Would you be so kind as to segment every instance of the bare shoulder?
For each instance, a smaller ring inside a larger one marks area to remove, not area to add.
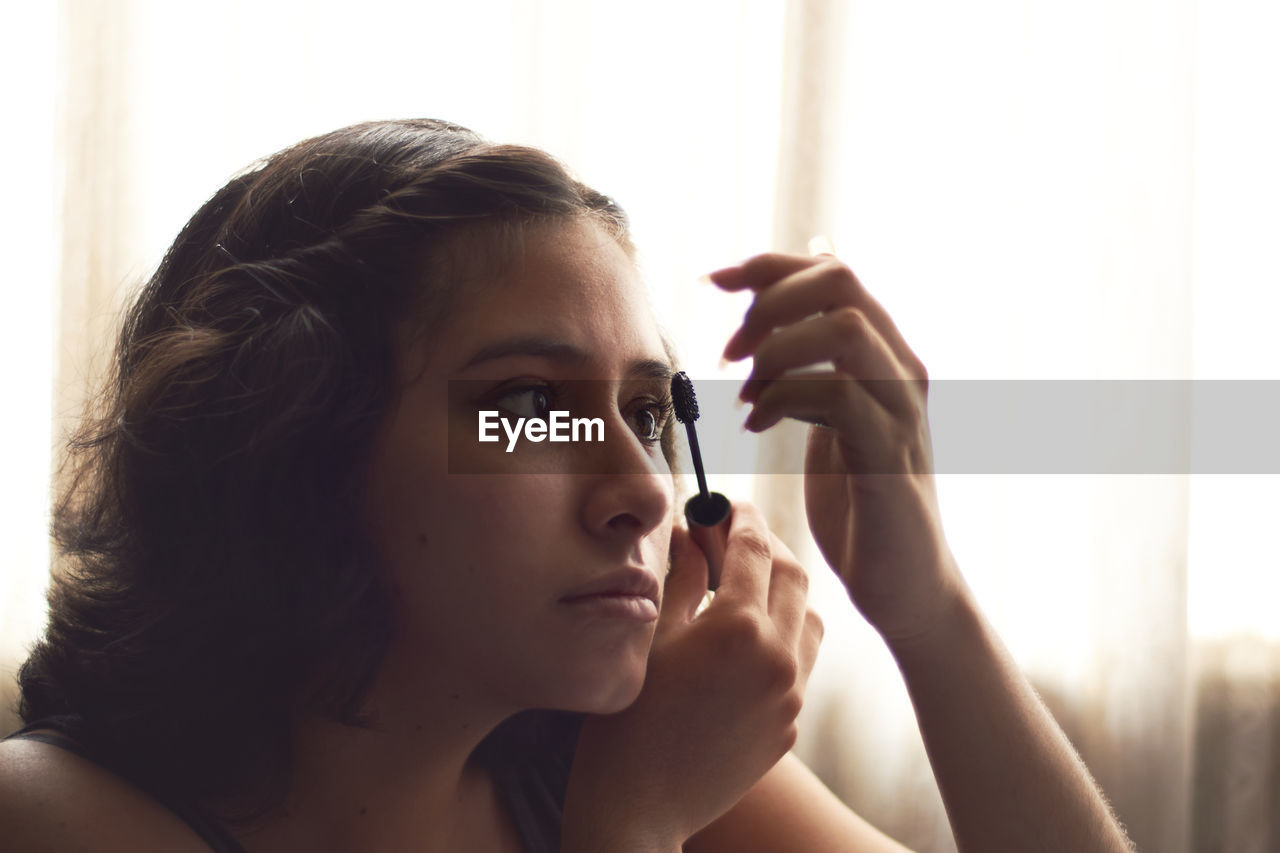
[[[684,853],[752,853],[756,851],[811,853],[909,853],[908,849],[882,833],[850,809],[825,786],[795,754],[788,753],[728,812],[686,842]]]
[[[123,779],[67,750],[41,742],[19,739],[0,742],[0,825],[5,828],[0,840],[0,850],[4,853],[56,851],[144,851],[207,852],[207,846],[180,818]]]

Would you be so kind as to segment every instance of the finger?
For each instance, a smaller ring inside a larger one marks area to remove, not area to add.
[[[833,428],[839,437],[845,469],[825,473],[901,473],[901,468],[912,460],[900,459],[904,435],[911,436],[920,426],[919,420],[908,424],[889,413],[863,386],[868,383],[853,381],[839,373],[803,375],[775,380],[760,393],[743,426],[750,431],[760,432],[772,426],[786,416],[810,423],[822,423]]]
[[[859,297],[856,279],[839,273],[839,262],[829,258],[808,259],[812,265],[776,281],[772,286],[758,292],[744,317],[742,325],[729,340],[724,351],[724,357],[732,362],[746,357],[775,329],[817,314],[856,305]]]
[[[732,516],[724,554],[720,583],[713,607],[720,602],[742,606],[756,607],[766,609],[772,560],[770,533],[762,513],[754,505],[744,502],[733,502]]]
[[[776,534],[770,533],[773,561],[768,598],[768,611],[778,633],[789,647],[794,647],[804,621],[809,587],[809,577],[802,564]]]
[[[753,257],[741,264],[712,272],[708,276],[713,283],[725,290],[736,291],[749,289],[756,290],[769,286],[781,278],[819,263],[825,259],[780,253],[765,253]]]
[[[816,662],[824,634],[824,625],[818,613],[812,609],[808,609],[805,615],[797,649],[797,655],[798,685],[802,691],[806,690],[808,681]]]
[[[757,394],[744,424],[746,429],[756,432],[762,431],[787,416],[810,423],[824,424],[847,434],[866,434],[871,428],[881,432],[892,425],[894,417],[864,385],[877,383],[873,379],[861,383],[844,374],[830,371],[796,372],[771,381],[763,386]]]
[[[919,382],[908,377],[887,346],[856,309],[846,308],[838,312],[809,319],[776,332],[759,348],[752,370],[739,395],[746,402],[753,402],[771,382],[786,377],[789,371],[829,362],[850,381],[859,381],[889,411],[903,418],[913,417],[920,404],[918,397],[922,389],[915,387]]]
[[[671,545],[671,565],[664,583],[662,604],[655,632],[664,632],[675,626],[687,624],[693,620],[697,609],[707,591],[708,568],[706,558],[683,527],[676,526],[672,528]]]
[[[738,267],[730,267],[711,274],[712,281],[727,290],[753,289],[759,291],[786,277],[804,270],[815,270],[815,275],[829,276],[835,289],[847,292],[852,301],[845,303],[862,310],[893,351],[915,377],[926,378],[927,372],[923,364],[912,350],[886,310],[870,294],[848,266],[829,256],[805,257],[780,254],[764,254],[753,257]]]

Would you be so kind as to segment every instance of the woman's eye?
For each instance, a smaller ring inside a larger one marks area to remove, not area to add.
[[[538,386],[514,389],[496,398],[503,408],[518,417],[529,419],[547,420],[550,409],[550,396],[546,388]]]
[[[648,408],[640,410],[637,414],[637,421],[640,428],[639,434],[641,438],[648,440],[656,440],[660,434],[660,424],[656,413],[651,409]]]
[[[637,411],[636,418],[638,434],[642,441],[649,443],[655,443],[661,439],[662,434],[670,408],[669,404],[660,403],[647,406]]]

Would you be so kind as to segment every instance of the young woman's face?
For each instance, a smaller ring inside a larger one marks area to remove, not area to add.
[[[667,569],[674,486],[657,438],[665,416],[659,405],[669,397],[669,363],[634,265],[617,242],[588,220],[526,228],[523,248],[495,280],[464,286],[439,331],[407,349],[401,363],[405,388],[375,447],[369,505],[370,525],[385,562],[396,610],[397,636],[390,657],[404,689],[470,691],[468,699],[516,709],[539,707],[606,713],[629,706],[641,690],[657,610],[636,600],[573,602],[566,598],[618,572],[643,571],[653,579],[659,601]],[[490,409],[509,419],[546,415],[547,409],[603,420],[603,442],[533,442],[522,436],[509,453],[509,437],[499,426],[497,443],[479,443],[479,412]]]

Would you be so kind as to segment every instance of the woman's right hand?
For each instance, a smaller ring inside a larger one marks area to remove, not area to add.
[[[672,529],[672,559],[643,689],[634,704],[618,714],[588,716],[583,723],[566,795],[563,850],[672,850],[731,808],[796,743],[796,721],[822,636],[822,621],[807,605],[808,575],[790,550],[769,531],[758,508],[735,502],[720,585],[711,603],[694,618],[706,592],[708,564],[684,528]]]

